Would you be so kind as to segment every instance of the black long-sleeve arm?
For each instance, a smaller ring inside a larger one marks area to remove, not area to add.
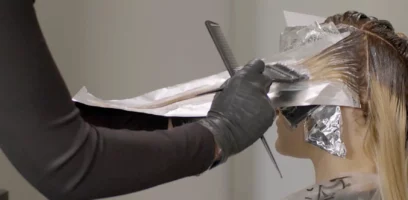
[[[189,118],[170,118],[166,117],[147,114],[135,112],[131,112],[117,109],[103,108],[98,107],[90,106],[80,103],[75,103],[76,107],[80,110],[81,116],[85,121],[93,125],[113,129],[118,129],[141,130],[148,131],[161,130],[165,130],[169,128],[169,119],[173,123],[181,120],[188,121],[193,121]]]
[[[68,91],[48,49],[38,24],[32,0],[0,0],[0,90],[2,94],[0,98],[0,146],[11,162],[25,178],[41,192],[50,199],[91,199],[112,196],[134,192],[177,179],[198,174],[206,170],[210,165],[214,156],[214,139],[211,133],[203,127],[194,123],[169,130],[147,131],[136,131],[124,129],[111,129],[90,124],[83,119],[72,101]]]

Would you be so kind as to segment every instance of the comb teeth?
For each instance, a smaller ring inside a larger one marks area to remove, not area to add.
[[[283,79],[298,81],[307,80],[308,78],[308,76],[303,74],[301,74],[294,70],[284,65],[278,63],[278,64],[271,65],[267,65],[268,68],[276,74],[281,76],[282,80]]]
[[[311,106],[301,106],[291,107],[281,108],[280,111],[284,117],[288,120],[292,127],[294,128],[302,121],[312,112],[319,106],[313,105],[309,105]]]

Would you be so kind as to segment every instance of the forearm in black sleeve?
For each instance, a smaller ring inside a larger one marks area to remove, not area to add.
[[[129,193],[188,176],[195,175],[206,170],[211,163],[214,156],[214,143],[212,134],[200,125],[194,123],[169,130],[154,131],[150,132],[144,131],[116,130],[94,126],[84,121],[80,116],[79,111],[74,105],[64,82],[51,56],[39,27],[31,0],[0,0],[0,90],[2,94],[0,100],[0,147],[11,162],[24,177],[41,192],[50,199],[87,199],[100,198]]]
[[[92,124],[114,129],[146,130],[162,130],[167,129],[170,127],[176,127],[195,122],[203,118],[201,117],[167,117],[148,114],[145,113],[133,112],[123,110],[90,106],[77,102],[75,106],[79,109],[84,120]]]
[[[164,130],[169,128],[169,122],[170,118],[166,117],[148,114],[136,112],[132,112],[123,110],[90,106],[76,102],[75,105],[80,111],[82,117],[85,121],[94,125],[115,129],[143,130]]]

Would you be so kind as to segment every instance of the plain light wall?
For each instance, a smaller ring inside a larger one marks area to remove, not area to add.
[[[338,1],[316,0],[303,1],[293,0],[255,0],[251,1],[243,0],[234,0],[232,30],[233,46],[234,53],[238,56],[241,63],[242,63],[254,57],[265,58],[277,52],[279,47],[279,36],[285,25],[283,10],[303,13],[321,16],[328,16],[350,10],[355,10],[384,19],[389,20],[399,32],[408,33],[408,26],[405,21],[408,16],[405,9],[408,5],[408,1],[398,0],[368,0],[358,1],[346,0]],[[262,200],[281,199],[289,194],[305,187],[314,182],[314,172],[312,164],[309,160],[304,160],[287,157],[280,155],[275,151],[274,144],[277,138],[276,129],[274,125],[266,134],[266,138],[269,143],[278,162],[280,168],[283,174],[283,179],[280,179],[261,142],[258,142],[250,148],[241,154],[235,157],[232,165],[233,177],[233,200]]]

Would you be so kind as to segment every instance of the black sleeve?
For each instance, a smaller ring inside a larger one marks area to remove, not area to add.
[[[157,130],[163,130],[168,129],[169,119],[174,120],[171,118],[147,114],[143,113],[133,112],[126,111],[117,109],[103,108],[91,106],[76,102],[76,106],[80,111],[82,118],[87,122],[94,125],[114,129],[144,130],[150,131]]]
[[[76,102],[75,104],[80,111],[82,117],[85,121],[94,125],[101,126],[113,129],[119,129],[142,130],[163,130],[169,128],[169,119],[173,127],[176,127],[195,122],[203,118],[204,117],[166,117],[142,113],[126,111],[117,109],[105,108],[90,106],[80,103]]]
[[[135,131],[124,129],[111,129],[90,124],[83,120],[78,109],[72,101],[66,86],[51,56],[39,26],[33,6],[32,0],[0,0],[0,89],[1,93],[0,104],[0,147],[11,162],[26,179],[48,198],[53,199],[93,199],[130,193],[184,177],[198,174],[206,170],[210,165],[214,156],[214,142],[212,134],[203,127],[195,123],[182,126],[170,130],[144,131]]]

